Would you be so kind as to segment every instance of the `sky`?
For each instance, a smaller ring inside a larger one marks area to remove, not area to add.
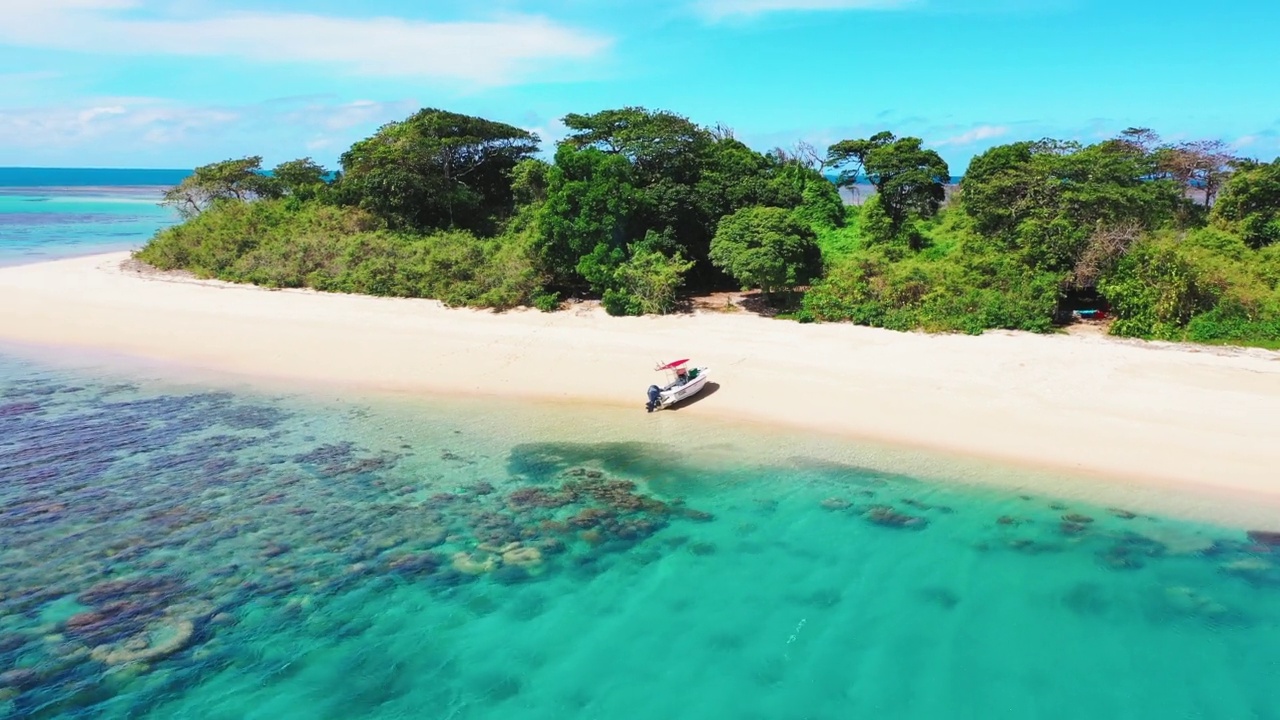
[[[997,144],[1052,137],[1093,143],[1131,126],[1151,127],[1167,140],[1222,139],[1243,155],[1269,160],[1280,154],[1280,69],[1274,42],[1280,35],[1280,3],[1269,0],[709,0],[0,0],[0,166],[188,168],[229,157],[261,155],[268,166],[305,155],[333,168],[349,144],[425,106],[496,119],[537,132],[549,153],[564,134],[562,116],[627,106],[671,110],[704,125],[726,125],[744,142],[763,151],[803,140],[819,147],[885,130],[924,139],[960,174],[973,155]]]

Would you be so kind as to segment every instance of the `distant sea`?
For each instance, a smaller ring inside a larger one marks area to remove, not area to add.
[[[141,245],[157,231],[177,221],[176,214],[158,205],[164,190],[180,181],[190,173],[185,170],[15,168],[0,168],[0,265],[12,265],[71,256],[132,249]]]
[[[91,360],[83,351],[35,361],[23,349],[0,347],[0,718],[313,719],[449,718],[457,720],[840,720],[846,718],[1017,720],[1280,720],[1280,549],[1251,540],[1242,529],[1176,520],[1136,508],[933,481],[863,461],[864,447],[851,442],[819,457],[796,437],[768,430],[722,427],[675,413],[643,414],[644,378],[620,372],[618,382],[637,386],[634,412],[426,397],[409,400],[234,388]],[[11,262],[133,246],[174,219],[154,205],[159,189],[182,178],[178,171],[1,171],[0,245]]]

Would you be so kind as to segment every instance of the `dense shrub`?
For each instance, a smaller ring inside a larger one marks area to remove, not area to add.
[[[626,315],[663,314],[671,312],[675,308],[677,291],[683,282],[684,276],[692,266],[692,262],[666,256],[656,251],[643,249],[634,253],[631,258],[617,268],[612,286],[605,291],[602,302],[610,315]]]
[[[1280,299],[1270,255],[1246,247],[1239,237],[1205,229],[1184,235],[1164,234],[1145,238],[1126,253],[1114,272],[1100,280],[1099,288],[1111,302],[1117,318],[1112,328],[1113,334],[1157,339],[1220,343],[1225,342],[1273,345],[1280,341]]]
[[[1215,221],[1239,233],[1250,247],[1259,248],[1280,243],[1280,158],[1269,164],[1248,163],[1233,175],[1227,183],[1213,211]]]
[[[491,239],[481,239],[461,230],[421,235],[388,231],[363,210],[283,200],[223,204],[160,234],[138,252],[138,258],[161,269],[187,269],[202,277],[280,288],[309,287],[324,291],[438,299],[450,305],[504,308],[532,304],[543,280],[536,271],[527,234],[514,232]],[[542,297],[542,306],[553,303]]]
[[[1057,294],[1058,277],[1045,273],[1038,274],[1007,257],[963,251],[936,260],[919,255],[893,261],[881,250],[860,250],[841,260],[804,296],[802,316],[821,321],[845,321],[897,330],[923,329],[928,331],[978,333],[991,328],[1014,329],[1042,332],[1051,329]]]

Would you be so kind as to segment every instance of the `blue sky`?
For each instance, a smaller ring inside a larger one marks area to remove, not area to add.
[[[1280,155],[1280,78],[1274,42],[1280,35],[1280,3],[1263,0],[837,0],[359,0],[5,0],[0,11],[0,165],[139,167],[185,167],[234,156],[262,154],[268,164],[307,155],[332,166],[349,143],[422,106],[433,106],[505,121],[539,132],[548,147],[563,134],[562,115],[634,104],[673,110],[704,124],[722,123],[759,150],[804,140],[819,146],[885,129],[926,139],[959,173],[973,154],[998,143],[1049,136],[1093,141],[1135,125],[1152,127],[1169,139],[1218,138],[1236,145],[1242,154],[1268,159]]]

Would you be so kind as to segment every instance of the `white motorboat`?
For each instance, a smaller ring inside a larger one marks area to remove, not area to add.
[[[689,359],[683,359],[656,366],[655,371],[671,373],[671,380],[664,388],[653,384],[648,390],[648,401],[645,406],[648,412],[668,407],[695,395],[704,389],[708,380],[708,367],[688,367]]]

